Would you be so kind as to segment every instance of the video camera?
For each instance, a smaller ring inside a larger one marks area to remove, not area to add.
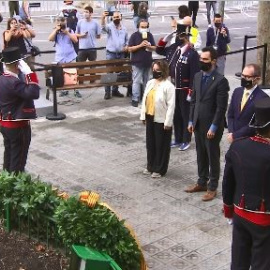
[[[60,30],[65,30],[67,26],[65,25],[67,24],[60,24]]]

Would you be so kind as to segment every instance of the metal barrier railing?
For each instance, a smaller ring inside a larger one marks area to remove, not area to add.
[[[40,217],[35,216],[35,213],[30,213],[26,216],[21,216],[17,214],[16,210],[10,202],[3,207],[1,207],[0,216],[4,221],[3,225],[5,230],[9,233],[13,230],[18,231],[20,235],[23,234],[27,235],[29,239],[40,241],[46,244],[47,249],[52,246],[55,248],[66,249],[67,251],[67,247],[62,243],[58,234],[55,220],[51,217],[45,216]]]
[[[228,55],[243,52],[242,65],[242,70],[243,70],[246,64],[246,61],[247,51],[250,51],[258,49],[263,48],[263,54],[262,79],[262,85],[265,85],[266,77],[266,64],[267,58],[268,44],[266,43],[262,45],[248,48],[247,45],[248,39],[256,38],[258,36],[254,35],[249,35],[251,36],[246,35],[245,34],[244,39],[243,49],[230,52],[226,53],[226,55]],[[242,72],[237,72],[235,75],[238,77],[240,77]]]
[[[242,52],[245,53],[247,52],[245,51],[250,51],[262,48],[264,49],[263,55],[263,59],[262,74],[262,83],[264,86],[266,79],[266,68],[267,52],[268,46],[266,42],[264,45],[256,46],[249,48],[238,50],[226,53],[226,55],[228,55]]]

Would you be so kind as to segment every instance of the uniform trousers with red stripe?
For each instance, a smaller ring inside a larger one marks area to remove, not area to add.
[[[261,226],[253,223],[235,214],[233,220],[233,230],[232,253],[232,257],[231,270],[250,270],[250,265],[252,270],[270,270],[270,258],[269,254],[270,248],[270,226]]]
[[[16,172],[14,173],[23,172],[25,169],[26,162],[31,139],[31,125],[26,125],[28,126],[17,128],[9,128],[1,126],[1,132],[3,136],[4,140],[4,158],[3,169],[9,172]]]
[[[180,143],[189,143],[191,140],[191,133],[188,132],[188,124],[189,118],[190,104],[191,103],[186,100],[187,99],[188,91],[179,89],[175,89],[176,93],[175,109],[173,122],[174,126],[174,130],[175,142]]]

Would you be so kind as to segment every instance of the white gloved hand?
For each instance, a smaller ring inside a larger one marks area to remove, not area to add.
[[[164,42],[168,42],[171,41],[171,40],[173,37],[175,33],[176,32],[173,32],[169,34],[164,37],[163,40]]]
[[[233,219],[229,218],[227,218],[227,221],[229,225],[233,225]]]
[[[19,65],[18,66],[22,73],[27,74],[33,73],[32,72],[32,71],[28,65],[24,60],[20,60],[19,63]]]

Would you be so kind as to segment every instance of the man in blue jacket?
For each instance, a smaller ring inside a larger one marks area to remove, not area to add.
[[[249,127],[249,123],[254,113],[254,102],[259,99],[264,98],[269,96],[261,90],[259,86],[257,85],[259,81],[261,76],[261,72],[260,67],[256,64],[248,64],[243,70],[241,77],[241,87],[235,88],[228,111],[228,127],[229,133],[227,138],[230,143],[235,139],[242,137],[251,136],[255,136],[255,128]]]
[[[206,46],[210,46],[217,50],[217,54],[218,56],[216,65],[217,67],[217,71],[222,75],[224,75],[225,66],[226,60],[226,56],[224,55],[227,51],[228,49],[228,45],[230,42],[230,36],[228,28],[223,24],[223,19],[221,15],[219,14],[215,14],[214,17],[214,27],[209,27],[206,34]]]

